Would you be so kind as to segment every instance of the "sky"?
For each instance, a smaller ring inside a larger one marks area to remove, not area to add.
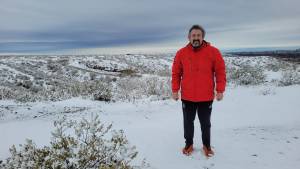
[[[201,24],[207,32],[205,39],[215,46],[221,49],[257,47],[283,47],[300,46],[300,17],[300,0],[209,0],[95,0],[0,0],[0,53],[16,53],[53,52],[98,53],[110,51],[123,52],[155,50],[159,52],[177,50],[188,43],[187,34],[190,27],[194,24]]]

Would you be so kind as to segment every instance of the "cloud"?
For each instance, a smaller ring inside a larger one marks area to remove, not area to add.
[[[300,5],[300,1],[296,0],[255,0],[251,1],[241,0],[236,0],[220,1],[214,0],[210,1],[192,0],[188,1],[180,0],[167,0],[163,1],[155,0],[150,1],[140,0],[112,0],[108,1],[104,0],[91,0],[87,1],[73,0],[51,0],[46,1],[32,0],[21,1],[17,0],[2,0],[0,8],[0,52],[12,50],[20,50],[20,44],[24,45],[22,49],[30,50],[31,46],[35,46],[34,50],[38,49],[43,50],[47,49],[52,50],[56,49],[83,48],[132,45],[133,44],[146,44],[144,45],[181,42],[177,44],[185,43],[187,31],[191,25],[197,23],[201,24],[206,28],[208,40],[213,42],[218,46],[224,47],[229,46],[254,46],[258,44],[263,45],[280,45],[279,41],[274,41],[277,37],[282,39],[281,44],[287,44],[300,45],[300,39],[295,38],[300,34],[300,11],[297,9]],[[243,38],[248,34],[248,38]],[[14,49],[14,43],[17,47]]]

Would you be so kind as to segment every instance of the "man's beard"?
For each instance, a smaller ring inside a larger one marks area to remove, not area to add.
[[[193,40],[192,43],[193,48],[199,48],[201,46],[200,41],[201,40]]]

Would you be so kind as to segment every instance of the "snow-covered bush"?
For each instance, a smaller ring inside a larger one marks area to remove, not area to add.
[[[97,76],[98,75],[94,72],[90,72],[89,74],[90,78],[90,80],[95,80]]]
[[[15,93],[16,98],[15,98],[17,102],[33,102],[37,101],[37,99],[38,97],[33,95],[30,91],[24,90],[23,91],[25,92],[21,92],[19,91],[17,95]]]
[[[256,85],[264,83],[266,79],[266,75],[264,73],[263,69],[259,67],[255,67],[250,65],[251,64],[243,64],[238,67],[227,67],[227,76],[228,82],[233,83],[239,85]]]
[[[47,62],[47,69],[52,72],[56,72],[58,71],[63,67],[55,61],[50,59],[48,59]]]
[[[140,79],[138,78],[121,78],[123,79],[119,79],[116,84],[115,95],[116,96],[114,96],[116,100],[130,100],[128,101],[134,100],[141,97],[141,92],[139,92],[141,89],[139,85],[140,81]]]
[[[103,86],[97,86],[98,88],[98,90],[93,91],[93,98],[94,100],[105,101],[107,102],[112,100],[112,92],[110,87],[102,85]]]
[[[80,73],[79,74],[79,70],[75,69],[74,69],[70,71],[72,72],[71,73],[72,77],[78,77]]]
[[[270,58],[269,63],[268,61],[265,65],[265,69],[269,71],[277,72],[281,70],[284,71],[286,71],[292,68],[296,69],[296,67],[300,66],[296,63],[283,60],[279,58]]]
[[[277,72],[280,70],[280,67],[278,62],[269,62],[271,63],[267,63],[265,67],[266,69],[266,70],[270,71]]]
[[[165,77],[170,77],[171,75],[171,70],[168,66],[164,66],[164,68],[163,69],[159,69],[154,73],[157,75]]]
[[[299,86],[300,82],[300,73],[297,71],[293,69],[289,69],[284,71],[283,70],[280,80],[278,81],[278,85],[281,86],[286,86],[298,84]]]
[[[14,91],[10,88],[2,86],[0,86],[0,100],[9,99],[13,99],[15,95],[14,96]]]
[[[57,60],[57,63],[61,64],[63,66],[67,66],[69,63],[69,58],[65,57],[66,58],[61,58]]]
[[[19,102],[28,102],[45,101],[43,100],[50,101],[56,101],[68,99],[73,97],[77,97],[81,96],[86,98],[90,98],[95,100],[106,101],[111,101],[112,97],[112,93],[111,92],[112,88],[110,83],[100,80],[88,81],[80,82],[76,81],[72,83],[57,81],[54,80],[47,84],[47,88],[37,87],[39,86],[33,86],[28,89],[21,86],[17,86],[15,90],[0,89],[2,92],[1,97],[6,99],[10,98],[14,99]]]
[[[62,91],[66,93],[64,94],[71,97],[76,97],[80,96],[89,97],[96,100],[105,101],[111,101],[112,94],[111,93],[111,84],[100,80],[93,80],[95,81],[91,81],[77,82],[66,86],[65,90]]]
[[[153,77],[145,80],[145,85],[144,90],[145,88],[145,94],[146,92],[147,96],[155,95],[160,97],[161,99],[170,98],[171,90],[170,86],[171,82],[170,83],[170,78],[165,78]]]
[[[21,86],[27,89],[31,88],[33,84],[31,80],[24,80],[22,81],[21,81],[16,84],[17,86]]]
[[[262,89],[259,91],[259,94],[264,95],[275,95],[276,93],[275,89],[271,87],[266,87]]]
[[[122,77],[127,76],[135,76],[137,72],[136,70],[132,69],[123,69],[125,70],[120,70],[121,75],[120,73],[121,78]]]
[[[115,95],[116,100],[121,100],[134,101],[137,99],[146,98],[144,97],[155,96],[159,98],[157,99],[163,99],[170,98],[171,94],[170,82],[170,78],[167,78],[152,76],[148,77],[138,78],[137,77],[125,78],[123,78],[117,81]]]
[[[133,166],[129,163],[137,156],[137,152],[135,146],[130,146],[128,141],[122,130],[117,131],[111,129],[112,125],[105,126],[100,120],[98,116],[97,116],[89,121],[85,119],[78,121],[66,120],[66,118],[61,119],[54,122],[55,130],[51,133],[52,137],[49,146],[39,147],[31,140],[27,140],[25,144],[21,144],[18,150],[14,145],[10,149],[10,156],[0,164],[0,168],[6,169],[25,168],[57,169],[78,169],[76,168],[85,169],[124,169],[139,168],[142,166]]]

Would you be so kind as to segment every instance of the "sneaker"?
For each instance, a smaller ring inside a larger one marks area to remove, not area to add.
[[[203,151],[205,156],[208,157],[212,157],[214,154],[213,149],[212,151],[211,147],[209,147],[203,146]]]
[[[187,155],[191,155],[191,153],[192,153],[194,149],[193,148],[193,144],[189,145],[186,145],[182,150],[183,154]]]

